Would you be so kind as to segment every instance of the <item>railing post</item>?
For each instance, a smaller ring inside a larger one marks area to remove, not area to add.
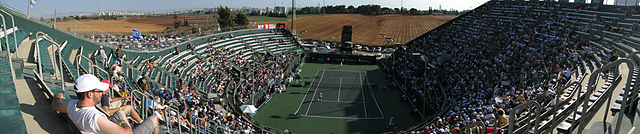
[[[634,62],[628,58],[622,58],[605,65],[601,68],[596,69],[589,78],[587,89],[586,93],[583,95],[591,95],[592,92],[595,88],[596,81],[598,77],[598,74],[609,69],[616,67],[617,68],[622,62],[627,63],[627,65],[630,71],[628,72],[627,79],[628,79],[632,78],[634,67],[635,69],[635,62]],[[582,111],[583,115],[580,120],[579,129],[577,130],[582,130],[586,127],[587,123],[586,124],[587,119],[585,118],[591,118],[588,110],[590,109],[588,105],[589,97],[585,97],[582,99],[583,103],[583,109]],[[615,133],[619,133],[620,125],[622,118],[622,116],[619,116],[616,124]],[[623,103],[621,107],[621,111],[625,110],[626,101],[623,101]],[[631,82],[627,82],[625,85],[625,88],[629,88]],[[623,95],[623,100],[627,100],[628,98],[628,94],[624,94],[626,95]],[[578,131],[578,134],[582,134],[582,131]],[[611,96],[606,98],[611,99]],[[576,111],[573,112],[577,112],[577,109]]]
[[[478,120],[480,121],[475,122],[464,127],[462,130],[466,131],[466,134],[472,134],[471,130],[469,129],[472,127],[474,127],[480,125],[482,126],[481,134],[485,134],[486,132],[486,128],[487,128],[483,121],[482,120]]]
[[[15,72],[13,66],[12,59],[11,61],[11,56],[10,52],[9,43],[6,31],[7,31],[6,26],[5,20],[4,16],[0,14],[0,16],[2,20],[3,25],[2,28],[4,32],[3,31],[4,35],[5,43],[7,53],[7,57],[9,62],[10,68],[11,69],[12,81],[15,81],[16,77],[15,79]]]
[[[17,58],[19,54],[18,53],[18,45],[19,45],[16,38],[17,38],[15,29],[13,32],[14,37],[13,35],[14,41],[14,45],[16,49],[15,54]],[[11,17],[12,21],[12,24],[13,28],[16,28],[15,23],[15,18],[13,17],[14,16],[5,11],[1,9],[0,8],[0,12],[4,12],[6,14],[10,17]],[[5,30],[6,33],[6,28]],[[6,25],[4,26],[6,27]]]
[[[534,134],[540,133],[538,131],[538,127],[540,120],[540,112],[542,109],[540,105],[540,104],[535,101],[529,101],[524,103],[523,103],[515,107],[510,110],[510,117],[509,121],[508,132],[509,134],[514,133],[514,125],[516,122],[514,121],[518,119],[516,118],[515,117],[516,111],[524,108],[528,106],[533,105],[536,107],[535,112],[535,119],[534,130]]]

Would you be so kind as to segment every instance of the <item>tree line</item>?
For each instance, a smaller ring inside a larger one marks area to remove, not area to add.
[[[219,15],[217,19],[218,23],[219,23],[221,28],[225,28],[239,26],[246,26],[250,23],[246,14],[241,12],[233,13],[232,12],[228,7],[224,7],[220,6],[221,7],[217,8],[217,12]]]
[[[103,16],[81,16],[75,15],[77,16],[68,16],[56,17],[57,21],[63,21],[78,20],[117,20],[117,16],[101,15]],[[54,19],[55,18],[50,18],[49,21],[53,21]],[[45,18],[41,17],[41,21],[44,21],[44,19]]]
[[[397,14],[422,15],[440,14],[453,15],[457,15],[462,13],[456,10],[446,11],[448,10],[434,10],[430,9],[425,11],[421,11],[415,8],[408,9],[392,8],[386,7],[382,7],[379,5],[374,5],[368,4],[370,5],[363,5],[356,7],[352,5],[348,6],[343,5],[329,6],[318,6],[304,7],[296,10],[297,13],[306,14],[351,14],[374,15]]]

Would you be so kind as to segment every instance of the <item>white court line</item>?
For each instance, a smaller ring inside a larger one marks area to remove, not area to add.
[[[315,96],[317,92],[317,90],[321,82],[325,72],[327,71],[323,70],[323,72],[319,81],[318,85],[317,85],[313,95],[310,103],[305,113],[305,115],[307,115],[310,108],[315,98]]]
[[[362,101],[364,108],[365,118],[368,118],[367,114],[366,105],[366,101],[364,100],[367,100],[363,97],[365,97],[364,95],[364,91],[362,85],[363,87],[362,82],[362,77],[361,72],[357,73],[359,74],[361,89],[361,93],[363,98]]]
[[[349,101],[339,101],[327,100],[323,100],[320,102],[325,102],[340,103],[361,103],[363,102]]]
[[[385,119],[383,118],[365,118],[349,117],[340,117],[328,116],[324,116],[308,115],[304,115],[304,117],[322,118],[338,119],[361,119],[370,120],[374,120]]]
[[[315,78],[320,70],[317,70],[316,75],[315,73],[314,78],[311,83],[305,95],[298,108],[295,113],[296,114],[298,113],[300,108],[304,102],[304,99],[305,101],[307,94],[308,96],[308,91],[309,93],[311,86],[312,88],[313,81],[315,81]],[[319,86],[319,83],[318,84]]]
[[[339,101],[340,98],[341,88],[341,83],[343,78],[341,77],[340,76],[339,89],[337,100],[339,103],[340,99]]]
[[[383,119],[384,117],[384,115],[379,106],[376,99],[374,94],[371,88],[369,88],[371,94],[378,109],[382,117]],[[367,82],[368,83],[369,83],[368,76],[366,72],[365,73],[365,78]]]
[[[365,72],[363,71],[349,70],[343,70],[329,69],[322,69],[328,71],[344,72],[352,72],[356,73]]]

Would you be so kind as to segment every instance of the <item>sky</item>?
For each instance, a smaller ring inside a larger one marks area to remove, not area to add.
[[[97,12],[99,6],[101,11],[161,11],[177,9],[206,8],[210,7],[227,6],[236,8],[243,7],[263,8],[267,7],[282,6],[291,7],[291,0],[37,0],[35,8],[31,8],[31,14],[36,16],[40,15],[53,14],[54,9],[60,14],[82,12]],[[326,3],[326,5],[352,5],[356,7],[360,5],[375,4],[385,7],[398,8],[402,6],[408,8],[416,8],[420,10],[426,10],[430,7],[437,10],[441,4],[443,9],[452,9],[463,10],[475,8],[488,0],[296,0],[296,7],[316,6]],[[28,0],[1,0],[0,3],[9,6],[22,13],[26,13]]]
[[[209,8],[221,6],[228,6],[233,8],[246,7],[263,8],[267,7],[282,6],[291,7],[291,0],[37,0],[35,8],[31,8],[31,15],[38,16],[53,16],[54,9],[61,16],[67,14],[81,12],[98,12],[98,8],[102,11],[163,11],[180,9]],[[360,5],[371,4],[376,4],[385,7],[397,8],[402,6],[408,8],[416,8],[420,10],[427,10],[430,6],[434,9],[439,9],[440,5],[444,9],[450,9],[463,10],[472,9],[484,3],[489,0],[296,0],[296,7],[314,6],[323,5],[324,2],[327,5],[352,5],[356,7]],[[0,4],[7,5],[11,8],[25,14],[27,13],[28,0],[0,0]],[[613,3],[613,0],[605,0],[605,3]]]

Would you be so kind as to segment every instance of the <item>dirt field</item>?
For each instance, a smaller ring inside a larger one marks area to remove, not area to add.
[[[300,38],[339,42],[341,38],[342,25],[353,25],[353,40],[354,44],[362,44],[372,46],[384,46],[391,45],[395,43],[405,43],[456,17],[454,16],[438,16],[424,15],[420,16],[392,15],[366,16],[357,14],[332,14],[328,15],[317,15],[298,18],[296,22],[296,28],[298,32],[303,31],[307,32],[300,34]],[[167,26],[172,26],[173,16],[166,16],[164,17],[119,17],[118,20],[82,20],[77,26],[77,32],[91,34],[93,26],[98,34],[105,32],[115,34],[130,34],[133,27],[145,33],[150,33],[155,34],[160,33],[165,30]],[[178,16],[178,20],[182,21],[186,18],[190,24],[204,24],[208,23],[212,24],[218,22],[210,15],[187,15],[185,16]],[[58,22],[56,27],[73,32],[74,24],[72,20],[68,22]],[[383,34],[389,37],[393,38],[394,42],[390,42],[378,34]],[[270,24],[283,23],[285,22],[257,22],[257,24]],[[253,21],[250,21],[250,26],[252,27]],[[288,29],[291,22],[287,22]]]
[[[339,42],[341,38],[342,25],[353,25],[353,40],[354,44],[362,44],[372,46],[384,46],[394,44],[387,41],[381,36],[378,34],[383,34],[394,39],[394,43],[405,43],[409,41],[454,18],[456,16],[433,16],[429,15],[417,16],[391,15],[368,16],[353,14],[336,14],[332,15],[312,16],[296,19],[296,29],[298,32],[306,30],[306,32],[301,34],[300,37],[305,39],[309,38],[310,39],[332,41]]]
[[[95,28],[95,34],[99,34],[103,32],[109,33],[122,34],[127,33],[131,33],[133,28],[141,31],[147,33],[159,33],[165,30],[165,26],[154,24],[135,23],[127,22],[123,20],[80,20],[76,26],[77,29],[76,32],[81,33],[86,33],[91,34],[93,28]],[[65,22],[59,22],[56,24],[58,28],[66,30],[73,32],[74,26],[74,21],[69,21]]]
[[[125,20],[128,22],[136,23],[155,24],[165,26],[172,26],[174,21],[173,16],[164,16],[162,17],[118,17],[118,20]],[[214,15],[208,14],[204,14],[200,15],[179,15],[177,19],[179,21],[182,23],[184,22],[184,18],[188,20],[189,24],[193,24],[212,23],[217,23],[217,19],[213,18]]]

